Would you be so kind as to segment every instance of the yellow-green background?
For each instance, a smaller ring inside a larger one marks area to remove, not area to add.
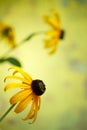
[[[0,130],[87,130],[87,67],[86,69],[87,63],[87,0],[13,0],[15,1],[9,0],[0,0],[0,20],[11,25],[15,31],[16,40],[17,44],[24,38],[33,32],[44,31],[49,29],[49,26],[44,23],[42,17],[45,14],[49,14],[50,9],[54,8],[59,12],[61,19],[61,26],[65,31],[65,35],[64,39],[60,41],[57,52],[53,55],[48,55],[48,51],[44,48],[44,44],[43,39],[46,38],[45,35],[41,34],[34,37],[32,39],[13,51],[7,55],[12,56],[20,60],[22,64],[22,68],[34,78],[38,78],[43,80],[46,85],[46,91],[42,98],[41,108],[38,114],[37,119],[35,123],[31,125],[26,122],[20,120],[28,113],[28,109],[23,112],[24,113],[17,114],[12,110],[7,116],[0,124]],[[13,90],[5,92],[3,90],[5,84],[3,81],[4,78],[8,73],[7,69],[12,65],[9,63],[0,64],[0,117],[10,106],[9,99],[14,92]],[[10,48],[4,41],[0,41],[0,57]]]

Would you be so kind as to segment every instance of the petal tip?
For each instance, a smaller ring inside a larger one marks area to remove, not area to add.
[[[6,91],[7,90],[5,86],[4,91]]]
[[[5,76],[4,81],[5,83],[7,78]]]

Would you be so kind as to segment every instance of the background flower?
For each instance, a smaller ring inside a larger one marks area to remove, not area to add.
[[[11,26],[0,21],[0,37],[5,40],[7,41],[5,42],[8,42],[11,47],[12,45],[13,49],[16,45],[15,36],[13,28]]]
[[[49,53],[49,54],[53,54],[57,49],[57,45],[58,45],[60,39],[63,39],[64,35],[64,32],[61,28],[60,23],[61,25],[60,21],[60,17],[56,10],[52,9],[51,12],[54,16],[55,17],[45,16],[44,17],[44,21],[50,25],[51,27],[52,25],[52,30],[46,32],[46,35],[51,37],[50,38],[50,39],[45,40],[45,48],[52,48],[50,52]]]

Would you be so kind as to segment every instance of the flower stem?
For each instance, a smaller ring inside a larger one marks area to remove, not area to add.
[[[20,41],[18,45],[13,48],[12,48],[5,53],[2,57],[3,59],[5,57],[11,52],[15,49],[17,48],[29,40],[34,36],[38,35],[39,34],[43,34],[45,32],[43,31],[38,31],[40,32],[36,32],[32,33],[21,41]]]
[[[5,113],[0,119],[0,122],[4,119],[6,115],[10,112],[15,105],[14,103]]]

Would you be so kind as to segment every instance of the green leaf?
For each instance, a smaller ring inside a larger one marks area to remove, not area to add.
[[[0,58],[0,63],[1,63],[5,62],[5,58]]]
[[[15,58],[11,57],[7,57],[9,58],[0,58],[0,63],[7,62],[8,62],[14,65],[21,67],[21,63]]]
[[[7,61],[12,64],[17,66],[21,67],[21,64],[16,58],[10,57],[6,58],[5,61]]]
[[[33,33],[31,34],[26,38],[22,41],[24,42],[30,40],[32,37],[36,35],[36,33]]]
[[[40,32],[35,32],[26,37],[22,42],[28,41],[29,40],[34,36],[38,35],[39,34],[43,34],[45,32],[42,31],[38,31]]]

